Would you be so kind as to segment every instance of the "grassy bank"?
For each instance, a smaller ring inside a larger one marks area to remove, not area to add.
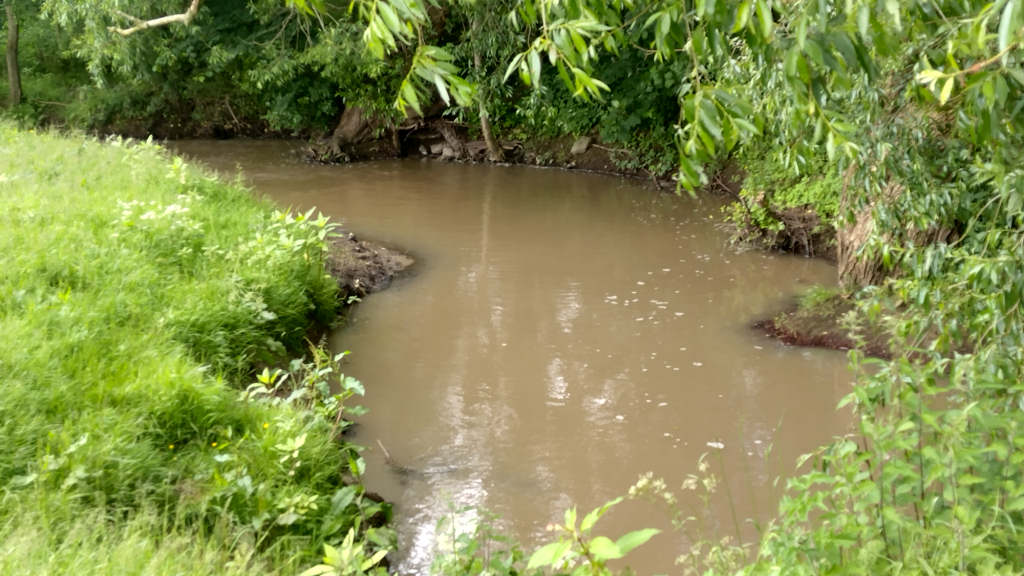
[[[349,378],[340,395],[332,395],[324,383],[338,368],[336,361],[321,354],[282,373],[266,371],[260,382],[247,388],[257,368],[279,365],[306,351],[305,337],[312,327],[330,322],[337,311],[337,285],[323,270],[330,225],[323,219],[279,213],[238,186],[226,185],[149,144],[30,133],[0,123],[0,366],[4,375],[0,400],[0,573],[158,573],[231,573],[296,570],[313,562],[325,543],[339,544],[351,528],[382,546],[389,540],[385,530],[366,529],[381,523],[382,507],[365,499],[358,481],[360,463],[356,449],[336,440],[345,399],[362,388]]]

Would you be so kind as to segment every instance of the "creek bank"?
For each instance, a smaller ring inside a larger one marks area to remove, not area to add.
[[[838,293],[830,293],[813,287],[783,311],[769,318],[761,319],[752,323],[752,328],[789,345],[845,351],[858,348],[868,356],[885,359],[892,358],[888,335],[881,326],[873,325],[858,328],[858,333],[854,332],[844,319],[855,308],[853,299]]]
[[[490,162],[491,155],[485,140],[474,137],[468,126],[437,117],[430,111],[423,117],[413,116],[397,126],[376,119],[353,106],[345,110],[336,128],[330,136],[312,141],[305,150],[305,158],[314,163],[332,164],[405,157],[471,163]],[[587,135],[579,136],[567,135],[555,138],[534,138],[498,140],[496,144],[501,150],[501,164],[516,164],[563,168],[652,180],[660,189],[676,189],[670,171],[653,172],[645,168],[637,153],[628,149],[603,144],[596,137]]]

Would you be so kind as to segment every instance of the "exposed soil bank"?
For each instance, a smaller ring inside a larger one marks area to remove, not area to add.
[[[352,296],[362,297],[370,293],[386,289],[395,277],[412,266],[415,261],[411,256],[383,245],[359,239],[352,233],[343,235],[332,242],[326,265],[327,271],[338,283],[340,290],[340,297],[345,300]]]
[[[771,318],[759,320],[753,323],[752,327],[789,345],[820,348],[845,351],[858,347],[855,336],[843,321],[845,315],[854,309],[854,305],[851,299],[835,294],[821,300],[796,302],[788,309]],[[891,358],[891,352],[888,343],[888,337],[882,328],[877,326],[871,326],[864,329],[860,336],[864,343],[861,350],[869,356],[880,358]]]
[[[424,119],[418,118],[410,119],[400,126],[389,127],[355,109],[347,109],[334,133],[326,138],[312,141],[305,152],[308,161],[329,164],[407,157],[471,163],[491,161],[486,142],[472,137],[467,127],[441,118]],[[636,153],[630,150],[600,143],[595,136],[566,136],[551,139],[503,140],[496,143],[501,149],[501,164],[520,164],[571,169],[652,180],[660,188],[675,188],[670,172],[654,173],[642,168]]]

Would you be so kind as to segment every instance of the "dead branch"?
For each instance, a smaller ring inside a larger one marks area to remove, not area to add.
[[[196,15],[200,6],[201,0],[191,0],[190,6],[184,13],[165,16],[148,20],[143,20],[119,11],[119,15],[135,23],[135,25],[129,28],[121,28],[112,26],[107,29],[124,37],[126,37],[143,30],[179,23],[188,26]]]

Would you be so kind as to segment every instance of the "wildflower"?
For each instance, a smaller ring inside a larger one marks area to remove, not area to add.
[[[708,447],[721,450],[725,448],[725,447],[724,443],[715,441],[716,442],[707,442],[706,444]]]
[[[215,447],[219,444],[215,441],[211,443],[211,447]]]
[[[714,475],[709,475],[702,480],[705,490],[709,493],[713,493],[716,491],[717,483],[717,479]]]
[[[174,450],[175,446],[174,444],[171,444],[168,446],[169,450]]]
[[[268,429],[269,428],[269,424],[265,422],[264,424],[263,422],[263,427],[264,429]]]

